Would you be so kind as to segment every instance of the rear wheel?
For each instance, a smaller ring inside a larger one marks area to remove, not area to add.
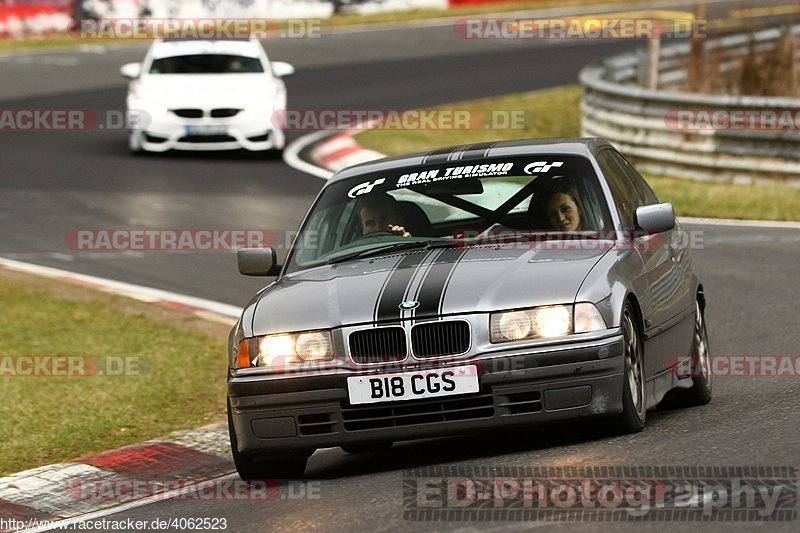
[[[712,380],[710,371],[709,344],[703,309],[698,299],[696,303],[696,313],[693,333],[691,359],[691,374],[693,381],[692,387],[688,389],[675,389],[666,394],[659,407],[668,408],[679,408],[696,406],[710,403],[712,396]]]
[[[646,420],[646,408],[644,362],[643,342],[633,306],[628,301],[623,309],[622,322],[624,367],[623,384],[623,412],[612,418],[612,427],[618,433],[624,434],[639,432],[644,428]]]
[[[239,476],[244,480],[255,480],[297,478],[303,475],[306,468],[308,458],[310,454],[305,453],[266,459],[264,456],[243,454],[238,451],[238,443],[233,425],[230,404],[228,404],[228,423],[233,460]]]

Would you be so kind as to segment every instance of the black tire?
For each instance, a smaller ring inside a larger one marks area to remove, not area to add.
[[[618,434],[628,434],[642,431],[646,422],[646,407],[644,361],[644,353],[641,330],[636,313],[630,302],[626,302],[623,311],[621,324],[623,335],[623,355],[625,363],[623,378],[623,412],[611,418],[611,429]]]
[[[708,404],[712,398],[712,381],[710,372],[709,353],[709,343],[703,307],[698,299],[696,303],[696,311],[692,342],[691,361],[691,374],[693,381],[692,387],[687,389],[675,389],[668,392],[659,405],[660,408],[671,409],[690,407]]]
[[[344,445],[341,446],[342,450],[349,454],[356,454],[376,452],[389,450],[393,445],[393,441],[383,441],[381,442],[364,443]]]
[[[299,455],[284,456],[273,459],[266,459],[262,456],[239,453],[237,440],[232,421],[230,404],[228,404],[228,423],[232,455],[236,469],[241,479],[247,481],[254,480],[300,478],[305,470],[310,452]]]

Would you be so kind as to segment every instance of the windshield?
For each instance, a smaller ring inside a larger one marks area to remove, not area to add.
[[[289,255],[287,273],[324,264],[411,248],[487,242],[497,238],[543,236],[549,239],[566,235],[591,237],[612,227],[597,177],[589,160],[585,157],[554,154],[456,163],[451,162],[363,175],[334,183],[324,189],[306,220]]]
[[[198,54],[194,55],[171,56],[153,60],[149,72],[151,74],[222,74],[245,73],[264,73],[260,58],[225,54]]]

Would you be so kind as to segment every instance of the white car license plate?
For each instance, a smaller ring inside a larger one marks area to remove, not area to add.
[[[221,135],[227,134],[227,127],[223,125],[186,125],[185,130],[187,135]]]
[[[479,383],[476,365],[467,365],[439,369],[368,376],[348,377],[347,381],[350,404],[360,404],[419,399],[479,392]]]

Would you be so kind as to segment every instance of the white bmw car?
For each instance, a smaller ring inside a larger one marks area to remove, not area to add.
[[[130,124],[129,144],[131,151],[163,152],[170,150],[225,150],[244,149],[252,151],[283,150],[286,138],[276,117],[282,117],[286,107],[286,87],[281,78],[294,72],[294,66],[281,62],[270,62],[264,49],[257,39],[223,40],[167,40],[155,40],[142,63],[128,63],[119,72],[131,80],[127,98],[127,107]]]

